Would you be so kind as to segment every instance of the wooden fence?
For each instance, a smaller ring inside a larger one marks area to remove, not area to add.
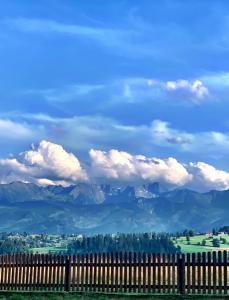
[[[112,253],[77,255],[72,256],[54,255],[29,255],[25,254],[15,255],[0,256],[0,290],[6,290],[69,291],[88,291],[114,293],[126,292],[131,293],[155,293],[208,294],[227,294],[229,286],[229,262],[227,252],[223,252],[203,253],[163,255],[134,253]]]

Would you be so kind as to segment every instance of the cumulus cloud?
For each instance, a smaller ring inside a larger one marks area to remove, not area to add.
[[[1,183],[5,183],[19,180],[26,182],[34,182],[42,185],[53,184],[60,184],[64,185],[73,183],[79,181],[84,181],[88,179],[87,176],[86,171],[82,168],[80,163],[76,156],[64,150],[62,146],[46,141],[41,141],[37,147],[33,146],[33,150],[26,151],[20,154],[18,158],[4,159],[0,159],[0,179]]]
[[[222,170],[218,170],[213,166],[203,162],[199,162],[195,163],[190,163],[188,168],[189,170],[193,175],[193,180],[191,184],[192,187],[201,190],[207,190],[211,189],[222,190],[229,189],[229,173]]]
[[[167,81],[164,85],[165,90],[175,96],[187,98],[191,99],[194,101],[199,102],[209,95],[209,91],[207,87],[205,86],[201,80],[197,80],[191,81],[180,79],[182,80],[172,81]]]
[[[212,165],[202,162],[195,162],[197,163],[190,162],[187,164],[182,163],[171,157],[166,159],[162,159],[153,157],[146,157],[142,155],[132,155],[129,153],[112,149],[108,152],[91,149],[89,153],[91,160],[91,176],[101,181],[113,181],[136,184],[144,182],[153,182],[158,181],[168,185],[169,186],[181,186],[200,191],[206,191],[214,189],[221,190],[229,189],[229,172],[217,169]]]
[[[91,149],[89,153],[91,160],[91,165],[92,175],[98,178],[128,182],[155,181],[161,181],[169,184],[176,185],[183,185],[191,180],[191,175],[187,171],[183,165],[178,162],[175,158],[169,158],[164,160],[156,158],[148,158],[142,155],[132,155],[126,152],[115,150],[113,149],[107,152]]]
[[[92,149],[89,152],[89,163],[82,168],[82,164],[74,154],[68,152],[60,145],[43,140],[37,146],[33,146],[31,150],[26,151],[22,153],[16,158],[0,159],[0,183],[7,183],[15,181],[32,182],[41,185],[61,185],[65,186],[79,182],[88,181],[86,182],[101,183],[112,182],[137,185],[146,182],[153,182],[158,181],[163,183],[169,187],[186,187],[201,191],[207,191],[213,189],[222,190],[229,189],[229,172],[218,169],[211,165],[204,162],[195,162],[183,163],[172,157],[166,158],[148,157],[144,155],[133,155],[128,152],[112,149],[108,151],[104,151]]]
[[[52,177],[67,179],[72,181],[76,181],[80,179],[86,179],[86,173],[81,167],[79,160],[73,154],[68,152],[64,150],[62,146],[46,141],[41,141],[37,148],[33,149],[34,150],[26,151],[23,155],[23,159],[25,164],[36,168],[40,170],[46,174]]]

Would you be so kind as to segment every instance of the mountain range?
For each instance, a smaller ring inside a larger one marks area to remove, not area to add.
[[[159,183],[152,183],[136,186],[122,186],[104,185],[80,183],[69,187],[57,186],[50,186],[42,187],[31,183],[13,182],[14,183],[0,185],[0,231],[15,232],[42,233],[81,233],[88,234],[126,232],[145,232],[149,231],[164,232],[171,232],[180,231],[186,229],[193,229],[197,231],[207,231],[215,227],[223,226],[228,224],[229,206],[229,190],[221,191],[212,191],[205,193],[200,193],[186,189],[177,189],[169,191],[161,187]]]

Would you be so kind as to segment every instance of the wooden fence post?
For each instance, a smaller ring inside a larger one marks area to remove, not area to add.
[[[177,267],[178,267],[177,273],[178,277],[178,289],[181,294],[185,294],[185,256],[183,253],[182,256],[178,259],[178,263]]]
[[[66,257],[65,268],[65,285],[64,290],[67,292],[69,292],[71,288],[71,256],[69,257],[70,256]]]

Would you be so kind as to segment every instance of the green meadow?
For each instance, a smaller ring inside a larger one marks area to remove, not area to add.
[[[205,252],[206,252],[229,250],[229,235],[227,234],[224,235],[220,237],[221,236],[209,236],[205,234],[201,235],[196,235],[192,237],[190,237],[188,241],[186,237],[180,237],[175,239],[173,243],[177,246],[180,246],[182,252],[184,253]],[[220,242],[218,246],[214,246],[213,240],[216,239]]]

